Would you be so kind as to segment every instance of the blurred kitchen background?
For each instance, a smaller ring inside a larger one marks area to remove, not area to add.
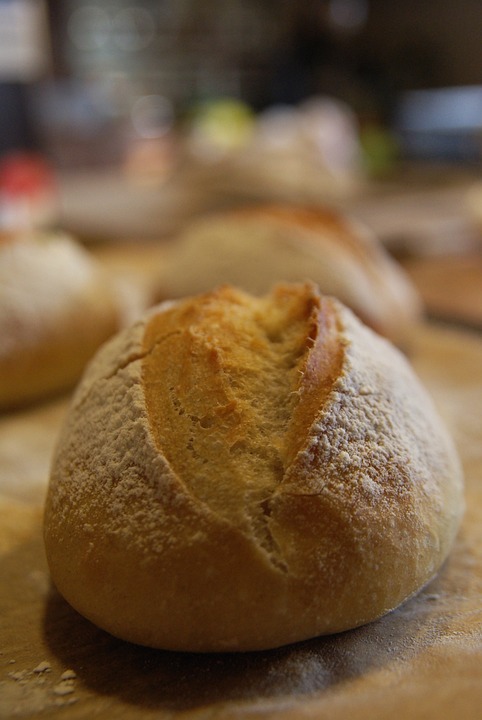
[[[175,227],[179,213],[216,203],[211,199],[252,193],[252,162],[272,168],[272,179],[286,168],[294,182],[278,191],[281,196],[302,199],[347,197],[357,210],[370,193],[352,192],[360,178],[379,188],[390,187],[401,177],[440,183],[466,176],[477,181],[482,163],[482,5],[480,0],[211,0],[104,0],[100,3],[86,0],[0,0],[0,156],[4,199],[21,174],[44,178],[51,172],[60,186],[63,213],[76,229],[92,235],[108,232],[107,214],[112,234],[155,234]],[[134,220],[152,187],[165,190],[158,215],[146,209],[143,228]],[[323,165],[323,182],[316,182],[314,169],[292,168],[304,152],[306,157],[320,154],[318,171]],[[291,144],[291,157],[273,163],[274,148]],[[134,211],[127,213],[123,202],[115,204],[127,185]],[[251,149],[251,175],[239,153]],[[267,178],[259,194],[267,195]],[[383,231],[384,218],[376,217]],[[99,208],[99,192],[105,203]],[[192,200],[198,190],[201,200]]]

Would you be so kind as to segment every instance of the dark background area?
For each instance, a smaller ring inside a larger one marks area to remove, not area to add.
[[[400,103],[407,91],[482,84],[482,3],[478,0],[403,0],[173,0],[145,0],[141,2],[67,0],[61,3],[51,0],[45,3],[48,37],[45,47],[48,67],[30,82],[4,77],[0,90],[1,126],[1,152],[13,147],[47,147],[61,163],[81,162],[86,143],[98,143],[102,150],[97,156],[108,161],[116,156],[116,129],[129,125],[133,106],[140,97],[162,97],[164,112],[176,119],[184,117],[196,104],[227,96],[242,101],[256,112],[275,104],[295,104],[312,95],[328,95],[348,103],[362,123],[374,121],[390,129],[396,122]],[[78,139],[83,148],[68,153]]]

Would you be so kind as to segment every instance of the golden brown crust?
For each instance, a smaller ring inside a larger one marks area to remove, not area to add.
[[[258,486],[265,467],[271,482],[275,482],[290,458],[294,456],[339,373],[342,351],[336,333],[336,317],[330,300],[321,298],[316,292],[302,294],[296,289],[280,286],[270,298],[255,300],[228,287],[222,287],[212,293],[187,301],[168,312],[154,315],[146,327],[143,344],[145,356],[142,366],[142,379],[145,390],[146,410],[151,432],[159,452],[164,454],[174,472],[179,476],[202,477],[202,464],[208,464],[210,474],[220,477],[229,473],[230,478],[258,474]],[[218,437],[214,452],[210,451],[214,437]]]
[[[273,647],[321,634],[349,629],[379,617],[413,594],[435,574],[450,550],[463,507],[461,472],[455,450],[430,401],[401,354],[368,329],[335,300],[320,297],[313,284],[280,287],[260,299],[226,286],[203,296],[154,308],[144,319],[106,345],[88,369],[74,399],[55,455],[45,514],[45,544],[53,581],[75,608],[109,632],[131,641],[168,649],[199,651],[249,650]]]

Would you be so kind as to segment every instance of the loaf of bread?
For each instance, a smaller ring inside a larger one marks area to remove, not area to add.
[[[351,108],[333,97],[324,96],[311,98],[294,106],[272,106],[254,116],[248,107],[229,101],[206,103],[194,112],[181,137],[179,163],[175,174],[180,183],[188,187],[191,195],[209,194],[211,202],[248,201],[283,201],[314,202],[344,199],[360,192],[367,184],[367,176],[363,161],[358,122]]]
[[[44,539],[51,576],[60,593],[84,616],[119,638],[153,647],[185,651],[241,651],[272,648],[322,634],[344,631],[379,618],[415,593],[436,574],[452,546],[463,508],[461,468],[453,444],[423,387],[400,351],[361,323],[352,312],[337,301],[320,295],[314,284],[279,285],[268,295],[257,298],[227,285],[203,295],[154,307],[137,323],[104,346],[87,368],[63,427],[54,457],[44,517]]]
[[[115,282],[79,243],[63,233],[30,232],[5,234],[0,239],[0,410],[15,408],[71,387],[78,379],[86,363],[102,342],[122,327],[126,305]]]
[[[323,294],[333,295],[349,307],[367,324],[400,346],[409,346],[410,333],[421,314],[420,298],[409,278],[372,233],[362,225],[336,211],[325,209],[284,205],[262,205],[221,212],[193,221],[172,246],[160,273],[157,299],[176,298],[210,290],[222,283],[229,283],[255,294],[265,294],[277,281],[294,282],[310,280],[318,284]]]

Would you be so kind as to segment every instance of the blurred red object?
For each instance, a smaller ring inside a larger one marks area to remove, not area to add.
[[[35,153],[13,152],[0,158],[0,229],[18,230],[49,226],[54,223],[57,215],[57,186],[54,172],[47,161],[41,156]]]

